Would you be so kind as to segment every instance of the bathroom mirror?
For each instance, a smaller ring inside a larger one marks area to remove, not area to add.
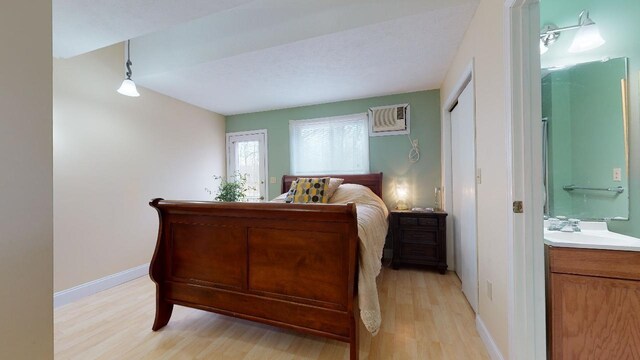
[[[586,220],[627,220],[629,215],[627,81],[627,58],[625,57],[542,70],[543,161],[546,194],[545,213],[550,216],[564,216]]]

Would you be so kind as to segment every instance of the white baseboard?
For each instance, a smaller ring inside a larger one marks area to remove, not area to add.
[[[503,356],[490,333],[478,314],[476,317],[476,328],[487,350],[489,355],[492,360],[504,360]]]
[[[54,293],[54,308],[65,305],[78,300],[84,297],[100,292],[127,282],[143,276],[149,274],[149,264],[148,263],[139,266],[83,284],[77,286],[69,289]]]

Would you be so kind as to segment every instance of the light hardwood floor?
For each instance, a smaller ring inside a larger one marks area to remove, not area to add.
[[[348,344],[192,309],[176,306],[169,324],[158,332],[151,331],[155,308],[155,286],[147,276],[83,299],[55,310],[55,359],[64,359],[224,359],[348,359]],[[383,320],[380,332],[374,338],[360,325],[360,359],[489,359],[475,328],[474,316],[460,289],[460,282],[454,273],[443,275],[430,271],[403,269],[396,271],[385,267],[378,279]]]

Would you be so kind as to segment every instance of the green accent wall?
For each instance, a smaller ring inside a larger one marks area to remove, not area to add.
[[[600,60],[606,58],[629,57],[629,151],[630,155],[629,160],[629,221],[613,221],[609,223],[609,227],[612,231],[640,238],[640,20],[640,0],[614,0],[610,1],[594,0],[564,0],[562,1],[541,1],[540,5],[541,15],[541,24],[554,23],[560,27],[568,26],[577,24],[579,12],[584,9],[589,10],[591,19],[597,24],[606,43],[599,48],[576,54],[570,54],[566,51],[571,44],[575,31],[564,32],[556,43],[552,45],[547,53],[541,56],[542,67],[549,67],[572,63],[579,63]]]
[[[289,121],[329,117],[366,112],[371,107],[410,103],[411,138],[419,140],[420,158],[418,162],[411,164],[408,159],[411,144],[407,135],[370,137],[370,172],[383,172],[383,197],[389,208],[395,205],[395,186],[397,182],[405,182],[409,190],[409,206],[417,207],[434,207],[434,188],[441,184],[440,125],[440,90],[431,90],[308,106],[228,116],[226,120],[226,133],[262,129],[268,129],[268,167],[269,177],[276,177],[276,184],[269,184],[269,197],[273,198],[280,194],[282,175],[290,173],[289,132]]]

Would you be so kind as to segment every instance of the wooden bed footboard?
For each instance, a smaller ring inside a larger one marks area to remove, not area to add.
[[[292,329],[350,343],[351,360],[358,359],[358,312],[355,296],[358,242],[356,208],[354,204],[338,205],[323,205],[268,203],[228,203],[169,201],[155,199],[149,203],[159,214],[160,223],[157,243],[150,268],[151,279],[156,283],[156,314],[153,330],[159,330],[169,322],[174,304],[185,306]]]

